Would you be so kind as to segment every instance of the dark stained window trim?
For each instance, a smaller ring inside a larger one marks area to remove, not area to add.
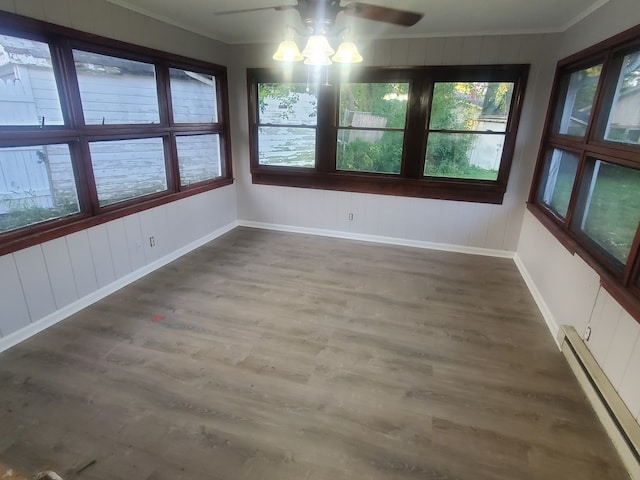
[[[257,118],[257,83],[283,82],[282,72],[270,69],[247,69],[250,148],[252,181],[256,184],[273,185],[435,199],[501,204],[506,191],[515,145],[529,69],[529,65],[510,65],[450,66],[420,67],[367,67],[353,70],[347,82],[410,82],[407,119],[401,171],[399,175],[372,173],[337,171],[335,167],[335,145],[338,126],[337,117],[339,82],[338,78],[329,78],[330,86],[324,85],[319,86],[317,139],[316,160],[316,168],[293,168],[258,165]],[[509,119],[505,133],[505,141],[502,160],[496,181],[430,177],[423,176],[427,126],[430,112],[430,99],[433,82],[467,82],[471,81],[513,81],[515,85]],[[304,83],[308,80],[304,72],[296,72],[291,81]],[[329,118],[330,125],[324,126],[320,118]]]
[[[79,161],[73,165],[81,209],[80,213],[39,223],[0,234],[0,256],[132,214],[228,185],[233,183],[227,75],[226,67],[96,35],[6,12],[0,10],[0,33],[48,43],[52,51],[52,57],[65,125],[40,127],[26,126],[14,126],[0,127],[0,147],[14,147],[61,143],[68,143],[71,149],[86,151],[76,156]],[[155,64],[158,75],[158,95],[161,123],[152,125],[84,125],[73,59],[71,53],[73,48]],[[98,207],[87,151],[89,141],[134,139],[148,137],[162,138],[165,145],[168,189],[162,192],[139,197],[104,207]],[[171,92],[168,73],[168,68],[178,68],[215,76],[218,111],[218,123],[175,123],[172,118]],[[178,163],[173,140],[177,135],[220,134],[223,177],[182,186],[177,183]]]
[[[544,166],[547,153],[554,148],[564,149],[579,154],[580,160],[575,182],[577,186],[589,158],[596,158],[623,166],[640,168],[640,146],[607,141],[597,138],[602,132],[602,116],[608,112],[611,91],[617,79],[608,63],[615,57],[640,48],[640,24],[577,53],[558,62],[537,163],[531,186],[527,208],[572,255],[577,253],[600,277],[600,285],[640,324],[640,288],[636,283],[640,277],[640,227],[634,237],[626,267],[622,270],[616,269],[612,262],[590,242],[571,229],[570,225],[576,206],[578,188],[574,187],[571,197],[566,222],[556,216],[553,211],[541,203],[538,199],[544,176]],[[553,133],[553,122],[561,99],[560,82],[561,76],[604,61],[600,84],[597,89],[592,115],[584,138]]]
[[[104,208],[104,212],[98,215],[90,215],[82,212],[65,219],[48,221],[8,233],[2,236],[0,247],[0,256],[64,236],[146,210],[225,186],[233,184],[233,179],[216,179],[204,185],[193,185],[189,188],[177,193],[150,195]]]

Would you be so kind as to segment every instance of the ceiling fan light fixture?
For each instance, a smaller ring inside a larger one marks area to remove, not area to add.
[[[333,57],[331,58],[334,62],[339,63],[349,64],[354,63],[359,63],[363,61],[363,57],[359,52],[355,43],[348,41],[344,41],[338,46],[337,51]]]
[[[284,39],[279,45],[277,51],[273,54],[273,59],[277,61],[289,62],[293,62],[300,61],[304,58],[295,42],[296,41]]]
[[[324,35],[311,35],[308,40],[304,49],[302,53],[303,56],[308,58],[313,56],[316,57],[321,54],[327,57],[332,55],[336,52],[330,45],[327,39]]]
[[[304,60],[304,65],[317,66],[327,66],[332,64],[330,57],[326,54],[322,52],[314,52]]]

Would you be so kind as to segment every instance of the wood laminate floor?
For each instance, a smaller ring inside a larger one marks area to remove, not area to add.
[[[30,475],[42,469],[53,469],[68,479],[346,480],[387,479],[621,480],[627,477],[609,441],[549,333],[512,260],[363,243],[239,228],[0,355],[0,463]]]

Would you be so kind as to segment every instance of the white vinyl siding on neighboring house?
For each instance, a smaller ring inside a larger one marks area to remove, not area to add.
[[[53,205],[51,200],[54,195],[75,196],[74,178],[69,176],[68,155],[59,155],[60,148],[52,145],[43,147],[22,147],[0,152],[0,214],[21,201],[50,209]],[[113,78],[99,73],[90,74],[80,73],[78,82],[88,87],[83,109],[87,123],[100,123],[106,112],[117,123],[127,123],[127,117],[133,108],[139,118],[146,118],[151,124],[157,116],[157,94],[148,95],[148,89],[143,86],[145,79],[135,75],[120,75],[114,83]],[[8,83],[0,82],[0,107],[4,112],[2,116],[12,118],[17,125],[36,125],[43,119],[59,117],[59,107],[55,85],[38,67],[19,65],[20,81]],[[164,170],[153,178],[148,178],[148,157],[155,154],[148,144],[140,143],[137,156],[121,156],[114,152],[110,165],[95,172],[96,178],[106,177],[101,184],[101,193],[108,198],[119,198],[122,194],[123,185],[144,190],[154,185],[167,184]],[[208,107],[202,105],[202,97],[210,97],[210,87],[203,83],[172,78],[172,88],[184,92],[190,91],[195,93],[192,97],[185,93],[174,98],[174,107],[185,116],[193,115],[199,119],[211,110],[212,98]],[[220,147],[208,150],[207,169],[216,174],[213,178],[221,176]],[[203,158],[201,146],[184,143],[181,149],[181,156]],[[39,159],[38,152],[48,158],[48,164]],[[197,170],[199,166],[191,165],[191,170]],[[48,169],[53,181],[49,182]],[[197,85],[202,85],[200,94]],[[16,95],[16,90],[20,90],[20,95]]]

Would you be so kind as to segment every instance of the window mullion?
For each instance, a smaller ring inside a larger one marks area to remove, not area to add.
[[[597,141],[603,128],[603,119],[606,123],[606,118],[601,118],[609,112],[612,98],[606,98],[612,96],[611,85],[617,83],[617,71],[619,71],[621,59],[615,61],[611,55],[611,51],[608,51],[603,60],[603,69],[600,75],[601,80],[598,84],[594,99],[593,109],[585,135],[585,141],[588,143]],[[614,64],[618,64],[617,68]]]
[[[338,89],[335,85],[319,85],[318,90],[316,148],[316,171],[321,172],[334,172],[336,168],[337,128],[337,117],[339,96]]]
[[[640,260],[640,222],[636,228],[636,231],[623,272],[623,283],[626,287],[632,282],[635,277],[635,273],[638,271],[635,267]]]
[[[175,132],[176,130],[173,119],[173,108],[171,100],[171,90],[170,83],[169,68],[166,63],[155,63],[160,121],[164,125],[169,125],[171,134],[163,136],[163,140],[168,191],[173,192],[179,192],[181,184]]]
[[[168,190],[172,192],[179,192],[181,184],[176,140],[175,132],[163,137],[167,180]]]
[[[159,108],[160,122],[163,125],[168,125],[173,126],[173,115],[171,99],[170,80],[168,67],[166,63],[156,63],[155,66]]]
[[[88,139],[84,135],[72,150],[72,157],[74,160],[74,171],[77,176],[78,197],[81,203],[81,210],[96,216],[100,210],[96,184],[92,166]]]
[[[405,130],[405,136],[403,146],[403,155],[400,176],[406,178],[411,178],[418,179],[422,177],[424,169],[426,150],[426,138],[427,118],[429,113],[430,103],[429,99],[433,88],[433,83],[431,79],[427,78],[416,78],[411,83],[409,87],[409,93],[407,119],[407,124]]]
[[[590,178],[593,172],[593,165],[588,163],[587,153],[583,151],[580,156],[580,162],[577,169],[576,176],[573,187],[565,220],[565,227],[568,232],[572,230],[572,224],[575,217],[580,217],[583,215],[585,206],[584,202],[579,202],[580,191],[583,183],[586,179]]]
[[[86,133],[86,129],[76,69],[70,41],[60,40],[53,47],[55,58],[54,68],[58,69],[60,81],[63,92],[61,96],[62,106],[66,121],[68,126],[79,132],[78,141],[70,144],[70,148],[80,210],[91,215],[99,214],[99,204]]]
[[[52,46],[52,55],[54,55],[54,70],[62,87],[61,98],[63,112],[67,126],[74,129],[83,129],[85,126],[79,87],[71,45],[68,41],[60,41]]]

